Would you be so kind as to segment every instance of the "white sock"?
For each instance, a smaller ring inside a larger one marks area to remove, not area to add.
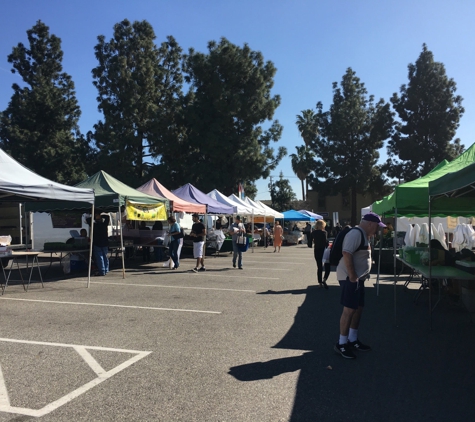
[[[348,341],[348,336],[346,336],[340,335],[339,338],[339,344],[342,345],[346,345]]]
[[[349,333],[348,341],[353,342],[357,340],[358,338],[358,331],[359,330],[350,328]]]

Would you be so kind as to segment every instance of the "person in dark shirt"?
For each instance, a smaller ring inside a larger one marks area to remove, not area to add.
[[[197,259],[196,266],[193,270],[195,272],[202,271],[206,271],[204,263],[204,258],[203,254],[204,244],[206,233],[206,229],[203,223],[199,219],[199,214],[193,214],[192,217],[194,223],[192,226],[191,232],[190,234],[193,239],[193,250],[194,258]],[[201,268],[198,268],[201,263]]]
[[[328,245],[327,235],[327,231],[325,229],[326,224],[324,220],[317,220],[316,225],[316,229],[312,233],[312,242],[314,246],[314,256],[316,261],[317,267],[317,271],[318,283],[326,289],[328,289],[328,287],[325,280],[323,280],[323,255],[325,250]]]
[[[147,263],[150,262],[150,247],[146,246],[142,246],[142,248],[143,262]],[[145,221],[141,221],[140,225],[139,230],[150,230],[149,226],[148,228]]]
[[[99,271],[94,275],[105,276],[109,272],[108,247],[108,229],[110,218],[108,214],[103,214],[97,209],[94,214],[93,243],[93,252],[94,260]],[[85,220],[90,227],[91,225],[91,219],[90,217]]]
[[[163,230],[163,225],[162,221],[155,221],[154,226],[153,224],[152,230]]]

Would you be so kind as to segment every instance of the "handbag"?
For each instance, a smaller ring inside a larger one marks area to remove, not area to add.
[[[179,239],[184,238],[184,234],[183,230],[180,230],[179,234],[175,235],[173,235],[174,240],[178,240]]]
[[[236,243],[239,245],[244,245],[246,244],[246,240],[247,238],[244,233],[242,233],[238,235]]]

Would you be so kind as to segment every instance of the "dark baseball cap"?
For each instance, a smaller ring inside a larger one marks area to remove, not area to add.
[[[375,213],[371,212],[369,212],[363,216],[362,220],[373,222],[377,222],[380,227],[386,227],[386,226],[381,220],[380,216]]]
[[[193,216],[191,217],[194,217],[199,218],[199,214],[195,213],[191,215]]]

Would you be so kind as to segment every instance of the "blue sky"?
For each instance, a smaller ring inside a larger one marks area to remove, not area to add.
[[[445,64],[447,74],[457,82],[457,93],[463,97],[465,110],[457,135],[467,147],[472,145],[475,126],[475,80],[473,73],[475,58],[474,28],[475,16],[475,2],[464,0],[332,0],[242,0],[238,1],[216,0],[95,0],[68,1],[62,0],[2,0],[0,19],[0,110],[5,109],[12,95],[11,83],[21,82],[18,75],[11,74],[7,57],[18,42],[27,43],[26,31],[40,19],[50,27],[50,32],[62,39],[64,71],[72,75],[82,113],[80,128],[84,134],[100,119],[96,100],[97,92],[92,83],[91,69],[98,64],[93,54],[98,34],[111,38],[113,25],[124,19],[150,21],[155,31],[159,44],[172,34],[186,52],[190,47],[206,53],[208,41],[225,37],[237,45],[248,43],[252,49],[261,51],[265,59],[273,62],[277,69],[273,93],[281,95],[282,102],[274,117],[285,127],[279,145],[285,145],[290,153],[295,152],[295,146],[304,144],[295,125],[296,115],[306,108],[314,108],[319,100],[327,110],[332,100],[332,82],[340,81],[347,68],[351,67],[365,84],[370,95],[387,100],[407,81],[407,64],[415,62],[425,42],[437,60]],[[290,158],[286,157],[271,175],[277,176],[281,170],[290,180],[296,194],[301,197],[300,183],[291,170]],[[269,199],[267,181],[257,181],[259,199]]]

